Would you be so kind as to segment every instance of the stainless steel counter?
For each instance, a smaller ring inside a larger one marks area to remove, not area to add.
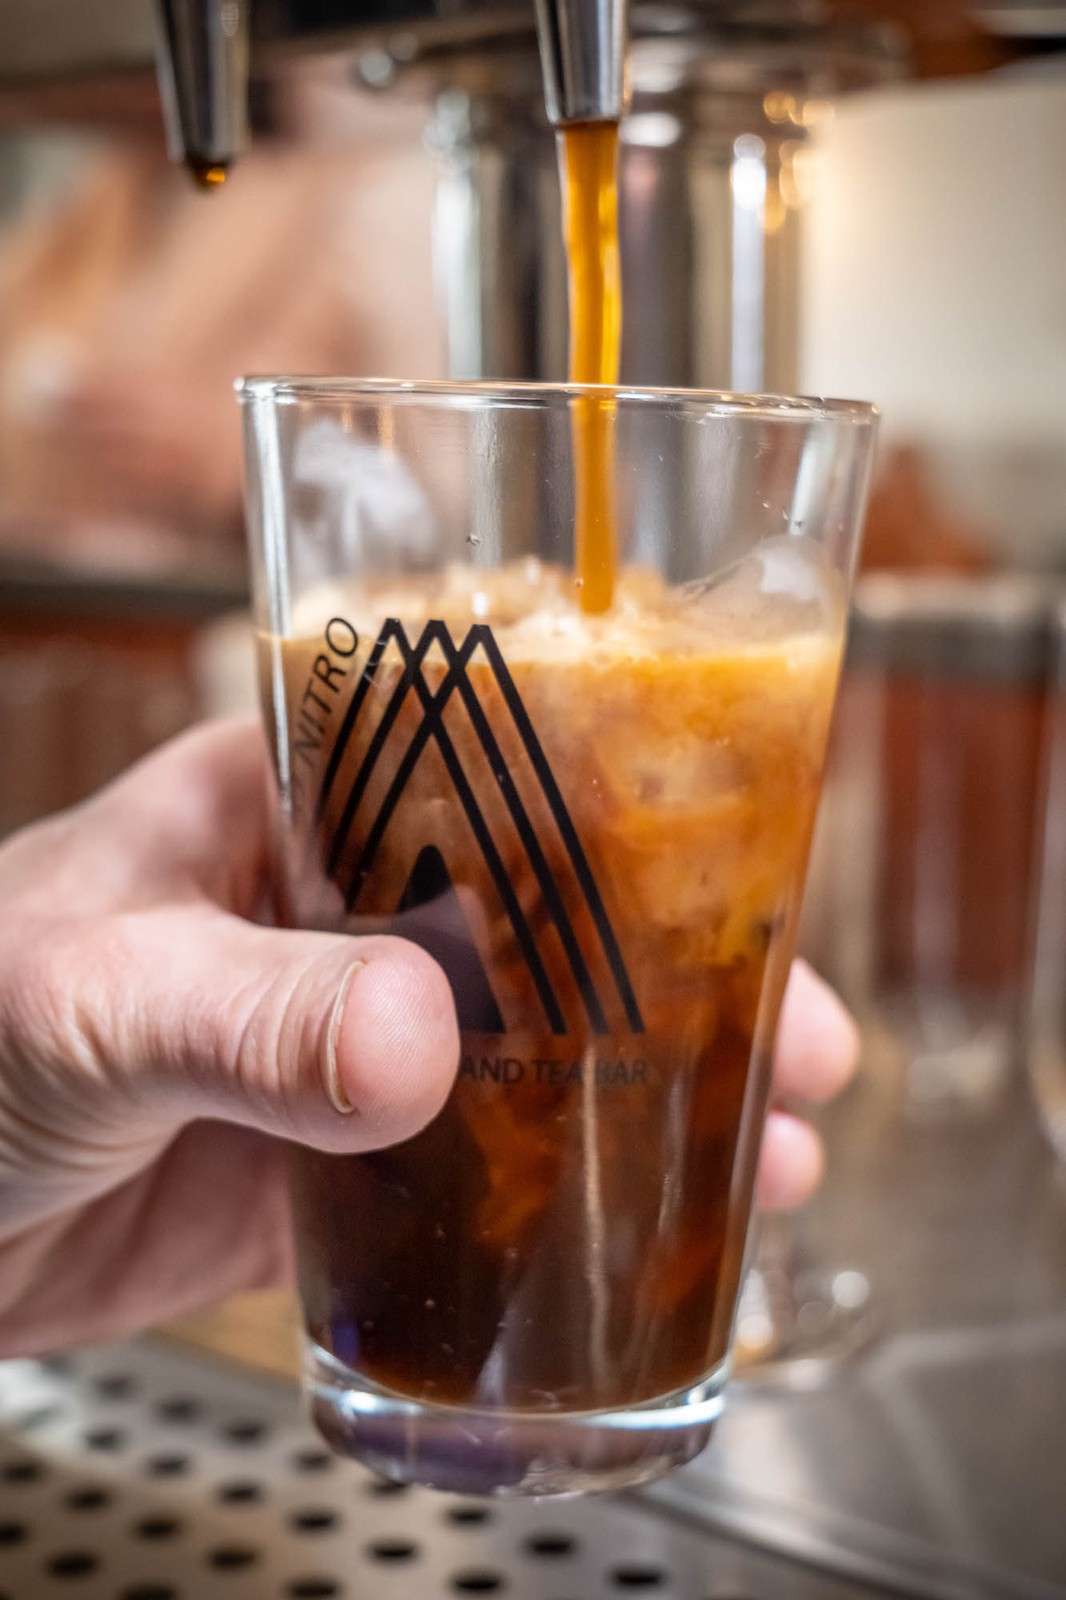
[[[868,1600],[884,1591],[816,1572],[727,1536],[682,1525],[647,1495],[566,1502],[476,1502],[379,1483],[357,1465],[332,1458],[309,1429],[291,1386],[169,1347],[145,1341],[80,1354],[58,1367],[25,1361],[0,1366],[0,1594],[12,1600],[321,1600],[438,1600],[470,1594],[499,1594],[509,1600],[615,1600],[635,1591],[675,1600]]]
[[[827,1265],[861,1268],[874,1282],[882,1333],[865,1355],[814,1392],[785,1393],[740,1386],[708,1454],[684,1475],[657,1488],[655,1496],[709,1527],[727,1527],[771,1548],[929,1597],[1066,1598],[1066,1186],[1042,1140],[1020,1082],[983,1121],[925,1126],[906,1124],[891,1073],[869,1073],[824,1120],[831,1151],[830,1180],[800,1227],[806,1256]]]

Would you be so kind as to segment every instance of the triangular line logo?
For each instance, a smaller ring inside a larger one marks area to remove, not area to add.
[[[450,981],[455,997],[460,1029],[491,1034],[504,1034],[506,1027],[457,892],[440,850],[435,845],[425,845],[418,855],[397,907],[397,932],[412,939],[435,958]]]
[[[414,693],[423,713],[341,887],[349,912],[354,911],[393,813],[419,759],[431,739],[436,744],[510,923],[553,1033],[567,1033],[564,1012],[476,794],[443,721],[444,710],[454,693],[461,699],[533,872],[545,907],[561,943],[591,1030],[601,1036],[610,1031],[603,1003],[568,914],[561,889],[466,668],[478,649],[483,652],[552,818],[593,925],[630,1031],[642,1034],[645,1026],[620,948],[579,836],[531,721],[489,625],[476,623],[457,647],[445,622],[429,621],[413,647],[400,621],[388,618],[374,644],[342,722],[323,780],[315,815],[321,822],[344,756],[391,642],[397,647],[404,665],[370,738],[327,847],[326,870],[335,881],[357,811],[407,698]],[[439,646],[448,667],[434,691],[426,681],[422,665],[433,644]]]

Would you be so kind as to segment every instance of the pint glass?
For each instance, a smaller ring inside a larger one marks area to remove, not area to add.
[[[452,984],[462,1039],[456,1084],[442,1113],[401,1146],[352,1157],[292,1150],[293,1206],[313,1414],[331,1443],[386,1475],[466,1492],[571,1492],[643,1482],[692,1457],[706,1442],[721,1403],[781,996],[789,963],[844,634],[847,591],[869,468],[875,416],[865,405],[683,392],[253,378],[242,386],[261,683],[279,790],[277,916],[291,927],[409,937],[435,956]],[[574,410],[602,409],[611,433],[610,513],[617,564],[608,608],[588,611],[574,564]]]

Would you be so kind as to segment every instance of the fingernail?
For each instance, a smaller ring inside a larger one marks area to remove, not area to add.
[[[326,1035],[326,1050],[323,1074],[327,1096],[334,1108],[343,1115],[352,1115],[355,1110],[344,1090],[339,1071],[337,1055],[337,1045],[347,997],[352,980],[367,963],[357,960],[349,968],[343,977],[332,1008]]]

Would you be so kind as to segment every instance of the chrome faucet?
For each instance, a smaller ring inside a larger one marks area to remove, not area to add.
[[[245,140],[250,22],[254,0],[156,0],[160,24],[158,70],[171,156],[186,161],[201,181],[225,172],[237,157]],[[534,0],[548,117],[555,126],[576,122],[619,119],[623,108],[625,73],[626,0]],[[392,19],[395,27],[406,17],[432,31],[437,6],[384,6],[350,1],[324,9],[340,33],[354,34]],[[461,14],[484,37],[529,23],[531,16],[520,9],[495,20],[477,5],[447,8],[454,30]],[[280,23],[288,38],[299,38],[310,29],[323,8],[290,3]]]
[[[535,0],[537,28],[548,118],[555,127],[576,123],[620,120],[624,109],[627,29],[627,0]]]
[[[249,0],[157,0],[160,25],[158,73],[171,158],[185,161],[199,181],[209,183],[213,174],[224,174],[241,150],[246,133],[249,62]]]

